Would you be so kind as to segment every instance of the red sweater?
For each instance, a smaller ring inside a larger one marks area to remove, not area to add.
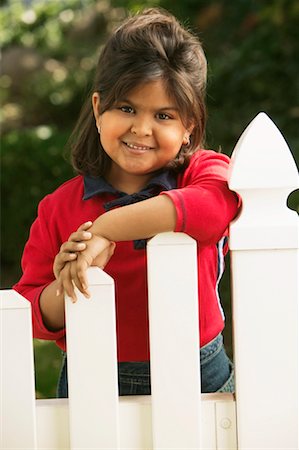
[[[177,188],[160,192],[160,195],[168,195],[174,203],[177,214],[176,232],[185,232],[198,241],[198,296],[199,302],[201,347],[212,340],[224,327],[223,315],[218,295],[217,288],[223,267],[223,237],[227,235],[227,227],[237,213],[238,203],[236,195],[229,190],[226,182],[229,157],[207,150],[201,150],[194,154],[188,167],[177,179]],[[31,302],[32,308],[34,337],[49,340],[55,340],[58,346],[65,350],[65,329],[55,332],[49,331],[44,325],[39,305],[39,297],[44,288],[54,280],[53,269],[53,261],[61,246],[80,225],[88,220],[93,221],[106,211],[104,205],[118,198],[119,194],[113,188],[108,192],[86,195],[86,185],[84,190],[84,177],[78,176],[65,183],[41,201],[38,210],[38,216],[31,228],[29,239],[25,247],[22,260],[23,276],[13,288]],[[146,259],[145,249],[136,249],[132,241],[117,242],[116,251],[104,270],[115,279],[118,347],[118,361],[144,361],[149,359]]]

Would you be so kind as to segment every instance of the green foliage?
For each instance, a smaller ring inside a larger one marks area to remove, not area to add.
[[[67,133],[58,131],[47,126],[40,126],[33,129],[16,130],[5,134],[2,140],[2,207],[6,214],[2,217],[5,221],[2,232],[5,238],[2,242],[2,265],[5,269],[4,273],[13,283],[20,274],[19,263],[24,243],[28,236],[29,227],[36,214],[37,205],[41,198],[56,188],[60,184],[73,175],[72,169],[62,157],[61,150],[64,146],[67,138]]]
[[[0,11],[0,17],[1,31],[0,38],[3,50],[3,74],[0,80],[0,85],[3,89],[2,100],[4,104],[2,121],[4,130],[19,128],[43,124],[57,124],[61,127],[70,129],[82,105],[82,100],[89,84],[101,43],[104,37],[109,19],[109,15],[106,9],[94,9],[94,4],[91,0],[85,1],[85,6],[82,10],[82,2],[78,0],[68,0],[64,2],[43,2],[37,3],[34,9],[26,9],[18,2],[10,7]]]
[[[35,340],[34,345],[35,371],[36,398],[56,398],[56,387],[61,367],[62,358],[62,354],[59,348],[55,344],[54,342],[50,341]]]
[[[33,2],[33,6],[29,8],[25,8],[24,1],[12,2],[5,8],[1,9],[0,22],[1,29],[0,36],[0,41],[3,48],[14,45],[22,45],[30,47],[37,46],[44,50],[49,48],[56,49],[57,53],[64,52],[61,40],[66,32],[69,32],[72,28],[73,22],[81,16],[82,12],[82,2],[78,0],[69,0],[66,2]],[[85,0],[85,7],[92,5],[92,0]]]
[[[161,0],[139,0],[141,1],[135,0],[112,0],[111,3],[113,6],[125,8],[127,10],[125,11],[130,11],[131,13],[135,13],[146,8],[159,7],[161,3]]]

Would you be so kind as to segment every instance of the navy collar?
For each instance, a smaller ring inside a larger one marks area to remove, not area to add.
[[[84,176],[84,191],[83,200],[87,200],[99,194],[105,193],[109,193],[114,194],[119,197],[127,196],[132,197],[127,194],[123,192],[118,191],[111,185],[102,177]],[[146,187],[141,190],[140,193],[132,194],[133,197],[137,194],[144,194],[147,196],[151,192],[157,190],[161,192],[163,190],[169,190],[173,189],[177,187],[177,176],[169,171],[163,171],[153,177],[149,182]]]

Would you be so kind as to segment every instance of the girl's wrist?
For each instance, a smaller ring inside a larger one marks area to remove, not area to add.
[[[115,243],[101,234],[97,234],[93,232],[92,235],[91,239],[87,242],[86,243],[86,249],[82,251],[82,255],[92,255],[93,258],[97,256],[99,251],[103,251],[106,247],[107,248],[111,246],[115,246]]]
[[[109,212],[100,216],[95,220],[93,224],[89,230],[94,236],[105,239],[109,241],[113,241],[113,240],[110,235],[109,230],[109,220],[107,223],[107,217],[106,217]]]

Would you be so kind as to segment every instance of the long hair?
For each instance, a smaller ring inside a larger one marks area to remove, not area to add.
[[[187,165],[191,156],[198,148],[203,146],[206,122],[205,94],[207,66],[205,56],[200,42],[194,35],[183,27],[173,15],[159,8],[151,8],[133,16],[124,21],[120,27],[116,29],[103,48],[97,66],[92,91],[100,93],[100,115],[108,110],[134,88],[142,83],[162,79],[167,90],[167,94],[174,100],[180,112],[180,117],[186,128],[193,126],[190,144],[186,146],[182,146],[176,158],[169,164],[169,168],[178,171]],[[99,176],[105,175],[110,166],[111,160],[104,150],[101,144],[95,122],[90,94],[82,110],[76,126],[70,138],[71,156],[73,166],[78,173],[86,175]]]

